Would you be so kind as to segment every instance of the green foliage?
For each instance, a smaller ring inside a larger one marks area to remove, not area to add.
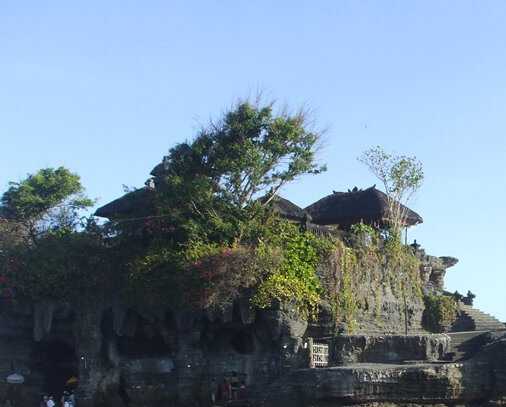
[[[318,270],[318,275],[325,289],[324,297],[332,306],[336,331],[340,332],[353,333],[357,327],[356,321],[359,311],[365,314],[370,314],[370,319],[375,318],[377,327],[382,327],[381,314],[382,295],[385,291],[392,290],[398,299],[409,298],[411,301],[421,297],[420,281],[418,277],[419,263],[411,254],[404,250],[402,245],[393,244],[347,247],[343,242],[337,239],[333,239],[333,244],[322,257],[323,261]]]
[[[264,208],[283,185],[305,174],[317,174],[326,169],[315,162],[321,139],[321,133],[309,131],[306,126],[307,114],[302,111],[292,115],[286,112],[274,114],[272,104],[261,106],[242,101],[232,110],[224,114],[221,120],[202,130],[193,141],[178,144],[170,150],[156,179],[156,193],[155,204],[157,214],[162,214],[171,239],[179,243],[198,240],[230,244],[235,240],[256,240],[267,212]],[[265,198],[261,206],[255,199],[264,194]]]
[[[8,221],[20,223],[29,229],[33,237],[36,229],[45,229],[53,227],[73,227],[79,210],[93,205],[92,201],[84,195],[84,190],[80,183],[80,179],[78,175],[62,167],[55,169],[49,168],[41,169],[35,174],[30,175],[24,180],[20,182],[11,182],[10,187],[1,197],[0,217]]]
[[[228,308],[242,295],[249,296],[252,305],[262,308],[280,306],[305,318],[316,318],[322,299],[328,300],[333,307],[336,326],[344,325],[346,332],[354,332],[358,311],[375,313],[378,318],[382,288],[389,283],[402,297],[418,292],[417,263],[404,249],[395,233],[380,248],[376,231],[368,225],[358,224],[351,227],[352,234],[371,236],[373,244],[348,247],[337,238],[320,238],[308,233],[302,233],[292,224],[277,221],[268,204],[283,185],[305,174],[316,174],[326,169],[314,160],[321,141],[321,133],[311,131],[306,127],[306,112],[273,114],[272,104],[261,106],[242,101],[215,124],[201,130],[193,141],[179,144],[171,149],[155,179],[156,187],[152,213],[141,213],[137,220],[113,223],[101,227],[91,222],[77,229],[78,211],[93,204],[85,195],[78,176],[63,168],[42,170],[19,183],[13,183],[2,198],[0,209],[0,297],[15,300],[25,295],[35,299],[50,296],[65,302],[81,299],[98,299],[101,292],[116,287],[132,307],[164,306],[183,309]],[[408,183],[422,172],[410,172],[414,163],[404,157],[394,163],[392,156],[378,155],[379,159],[391,163],[388,175],[397,183],[388,190],[391,194],[420,185]],[[367,304],[372,294],[363,289],[373,286],[374,304]],[[140,211],[152,211],[145,206]]]
[[[320,254],[326,243],[308,232],[300,233],[295,226],[287,223],[279,223],[273,233],[265,237],[258,249],[258,255],[266,257],[266,250],[272,252],[275,247],[278,252],[278,262],[271,264],[271,268],[267,270],[252,299],[252,303],[256,306],[263,308],[271,306],[275,300],[280,303],[286,308],[297,313],[304,318],[316,318],[319,305],[321,301],[322,286],[315,273],[316,267],[321,261]]]
[[[361,223],[357,223],[350,226],[350,232],[353,234],[366,234],[372,236],[376,235],[376,231],[372,226],[365,224]]]
[[[255,257],[253,248],[236,245],[230,247],[213,244],[204,244],[200,242],[191,242],[185,249],[176,251],[165,247],[152,248],[144,255],[137,258],[128,265],[126,278],[128,299],[131,305],[143,307],[164,305],[176,308],[196,309],[201,308],[225,308],[233,303],[241,293],[257,283],[260,275],[259,262]]]
[[[128,265],[127,276],[128,293],[131,304],[142,306],[166,305],[177,308],[223,308],[232,304],[239,296],[252,289],[253,294],[251,300],[253,305],[263,308],[279,303],[286,308],[298,313],[303,317],[315,316],[320,301],[321,285],[315,274],[315,268],[319,263],[322,244],[314,235],[307,233],[300,233],[295,226],[282,222],[265,228],[263,237],[254,245],[221,245],[199,241],[192,241],[177,250],[164,246],[154,246],[144,255],[140,256]]]
[[[355,224],[351,225],[349,231],[350,233],[349,238],[351,245],[357,245],[366,246],[377,245],[379,240],[379,236],[378,231],[371,226],[366,224],[360,223]]]
[[[303,110],[294,115],[284,112],[277,115],[273,114],[272,103],[264,106],[254,105],[247,101],[238,103],[235,109],[224,114],[223,118],[206,129],[202,129],[200,133],[192,143],[182,143],[171,149],[168,158],[167,175],[175,174],[184,179],[193,179],[197,176],[207,177],[213,186],[215,193],[237,208],[242,208],[258,193],[273,188],[272,194],[278,191],[281,186],[307,173],[317,174],[325,169],[315,163],[315,154],[318,148],[321,134],[306,130],[307,115]]]
[[[10,183],[10,187],[2,196],[0,210],[0,296],[13,300],[26,296],[36,299],[44,297],[53,297],[63,301],[75,299],[93,291],[97,296],[99,289],[110,275],[113,256],[106,246],[101,229],[92,221],[83,221],[79,216],[80,210],[92,205],[92,201],[86,197],[78,175],[61,167],[56,169],[48,168],[41,170],[18,183]],[[75,227],[80,224],[80,231]]]
[[[443,332],[446,324],[451,324],[457,320],[457,303],[454,297],[450,296],[445,296],[429,295],[424,297],[425,308],[423,318],[425,326],[432,332]]]
[[[90,226],[83,231],[78,233],[68,228],[50,231],[39,238],[36,245],[23,244],[7,247],[0,255],[0,296],[13,300],[26,296],[35,299],[46,297],[53,297],[65,302],[89,295],[97,296],[106,279],[112,274],[113,260],[112,253],[107,250],[101,235]]]
[[[317,260],[309,250],[310,243],[297,241],[298,232],[293,228],[282,233],[283,238],[271,232],[275,227],[274,214],[267,204],[284,184],[306,174],[316,174],[326,169],[316,164],[315,160],[322,134],[307,129],[305,112],[301,111],[293,115],[286,112],[274,114],[272,104],[261,106],[246,101],[240,103],[232,110],[224,114],[221,120],[201,130],[193,141],[178,144],[171,149],[156,177],[155,213],[153,217],[126,227],[142,232],[148,242],[146,251],[130,261],[126,269],[128,297],[132,303],[145,306],[163,304],[179,307],[223,307],[232,302],[241,292],[259,284],[261,294],[255,297],[256,304],[267,306],[274,300],[285,302],[289,298],[306,314],[317,306],[319,285],[314,275],[314,264]],[[260,195],[266,196],[261,202],[256,199]]]

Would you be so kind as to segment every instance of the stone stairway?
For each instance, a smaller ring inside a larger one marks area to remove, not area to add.
[[[458,321],[454,325],[451,332],[484,331],[497,330],[506,329],[505,325],[496,318],[473,307],[459,302],[459,309],[460,313]]]
[[[488,330],[483,331],[457,332],[448,333],[451,339],[450,348],[446,355],[446,360],[451,361],[458,361],[467,359],[473,356],[483,344]]]

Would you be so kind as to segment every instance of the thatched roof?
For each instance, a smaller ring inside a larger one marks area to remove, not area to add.
[[[386,220],[388,207],[386,194],[373,186],[364,190],[356,190],[345,192],[336,192],[321,199],[305,208],[305,211],[312,215],[314,223],[325,225],[334,225],[338,224],[342,228],[358,222],[371,223],[375,222],[380,223],[384,220]],[[407,208],[407,214],[405,225],[410,226],[423,222],[422,216]]]
[[[153,188],[148,187],[144,187],[130,192],[115,200],[97,209],[93,216],[100,216],[98,217],[112,218],[141,212],[152,207],[152,199],[155,192]]]
[[[286,199],[279,196],[274,197],[269,204],[272,206],[276,214],[281,217],[289,220],[300,221],[311,221],[311,216],[304,210],[290,201]],[[267,200],[267,196],[260,199],[261,202],[265,202]]]

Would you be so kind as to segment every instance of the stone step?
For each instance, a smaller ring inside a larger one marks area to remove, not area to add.
[[[450,348],[447,354],[447,360],[456,361],[468,359],[474,355],[479,349],[485,340],[485,336],[488,330],[482,331],[461,332],[453,333],[448,333],[451,339]]]
[[[453,331],[456,332],[463,330],[468,330],[481,331],[505,329],[505,325],[496,318],[473,307],[459,302],[459,309],[460,313],[459,320],[454,325]]]

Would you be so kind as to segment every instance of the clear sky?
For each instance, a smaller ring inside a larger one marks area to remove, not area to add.
[[[325,175],[304,178],[283,190],[283,195],[303,207],[336,190],[370,186],[377,181],[356,158],[365,150],[379,144],[387,151],[416,156],[423,162],[426,178],[413,208],[423,216],[425,223],[410,230],[410,241],[415,237],[430,254],[455,256],[461,261],[447,272],[446,289],[466,293],[469,288],[477,294],[475,306],[506,321],[505,231],[506,88],[506,2],[502,1],[277,1],[66,1],[4,1],[0,5],[0,192],[6,191],[8,181],[17,181],[43,167],[63,165],[80,175],[89,195],[101,205],[123,194],[122,185],[141,187],[149,173],[173,144],[193,137],[197,128],[230,107],[235,98],[260,89],[287,106],[309,105],[315,110],[317,122],[328,129],[327,146],[321,158],[330,168]]]

